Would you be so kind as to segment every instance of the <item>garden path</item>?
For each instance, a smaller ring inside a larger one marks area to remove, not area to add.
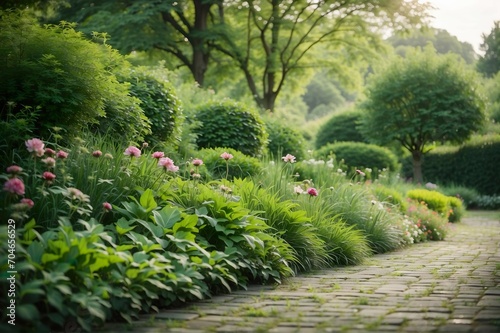
[[[128,325],[109,323],[98,332],[136,332],[140,333],[167,332],[187,333],[202,332],[267,332],[271,333],[378,332],[500,332],[500,221],[486,218],[465,218],[461,223],[455,224],[445,241],[423,243],[389,253],[376,255],[362,265],[324,270],[298,276],[277,287],[255,287],[191,304],[182,308],[163,310],[158,314],[144,316],[138,321]]]

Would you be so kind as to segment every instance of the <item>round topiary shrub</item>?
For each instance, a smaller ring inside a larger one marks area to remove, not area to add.
[[[261,156],[267,143],[267,135],[263,121],[257,112],[241,104],[231,101],[226,101],[222,102],[212,102],[198,107],[195,117],[198,125],[192,130],[197,137],[196,143],[199,148],[208,148],[223,147],[232,148],[250,156]]]
[[[124,81],[130,82],[130,94],[140,100],[140,105],[151,124],[151,134],[145,137],[146,141],[151,143],[168,142],[179,142],[179,132],[182,116],[180,102],[176,96],[173,85],[168,81],[167,72],[164,68],[149,69],[145,67],[136,67],[131,69]]]
[[[320,148],[326,144],[345,141],[358,142],[366,142],[360,131],[357,128],[357,124],[362,114],[360,110],[352,110],[350,111],[342,112],[334,115],[325,123],[320,128],[316,137],[315,147]]]
[[[268,136],[268,153],[274,158],[279,158],[284,155],[289,154],[294,155],[298,161],[305,158],[305,140],[302,134],[295,129],[287,126],[280,122],[275,120],[272,120],[265,123]]]
[[[356,142],[341,142],[333,144],[329,144],[318,149],[315,153],[316,158],[324,159],[326,160],[334,155],[336,161],[340,161],[343,160],[346,165],[351,168],[370,168],[376,170],[381,170],[385,168],[391,171],[397,171],[400,167],[396,155],[386,148],[371,144]]]
[[[202,159],[207,171],[213,179],[219,179],[226,178],[230,180],[234,178],[241,178],[250,177],[259,174],[263,168],[260,161],[256,158],[248,156],[234,149],[228,148],[207,148],[199,151],[198,157]],[[220,156],[224,153],[232,154],[232,158],[228,159],[227,164],[225,159]]]

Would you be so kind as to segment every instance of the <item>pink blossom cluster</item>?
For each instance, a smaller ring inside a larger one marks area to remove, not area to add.
[[[174,164],[173,160],[167,157],[161,157],[158,162],[158,166],[159,166],[163,167],[165,171],[176,172],[179,170],[179,167]]]

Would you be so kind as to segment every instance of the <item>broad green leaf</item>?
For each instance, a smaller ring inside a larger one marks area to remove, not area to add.
[[[25,321],[29,322],[33,322],[39,319],[39,312],[37,308],[32,304],[21,304],[16,307],[16,313],[19,317]]]
[[[157,206],[157,204],[155,200],[154,199],[154,195],[152,190],[151,189],[148,189],[141,195],[140,200],[140,205],[148,211],[150,211],[156,208]]]
[[[133,230],[136,226],[132,226],[133,221],[129,221],[123,217],[116,222],[116,229],[118,233],[118,234],[122,235],[128,232],[129,231]]]
[[[181,219],[181,212],[178,208],[167,206],[164,207],[164,208],[159,211],[153,211],[153,213],[154,219],[157,224],[163,228],[170,229]]]

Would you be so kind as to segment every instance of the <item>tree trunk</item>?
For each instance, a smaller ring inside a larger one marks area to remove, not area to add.
[[[204,84],[204,76],[208,66],[209,52],[205,44],[206,43],[205,38],[196,36],[198,33],[207,31],[207,24],[210,8],[214,4],[211,2],[207,2],[200,0],[194,0],[195,13],[194,26],[192,31],[190,31],[190,42],[192,46],[192,64],[191,71],[196,82],[201,86]],[[194,32],[195,36],[192,35]]]
[[[419,150],[414,150],[413,152],[412,150],[413,164],[413,172],[414,182],[422,184],[423,182],[422,166],[423,158],[423,153]]]

